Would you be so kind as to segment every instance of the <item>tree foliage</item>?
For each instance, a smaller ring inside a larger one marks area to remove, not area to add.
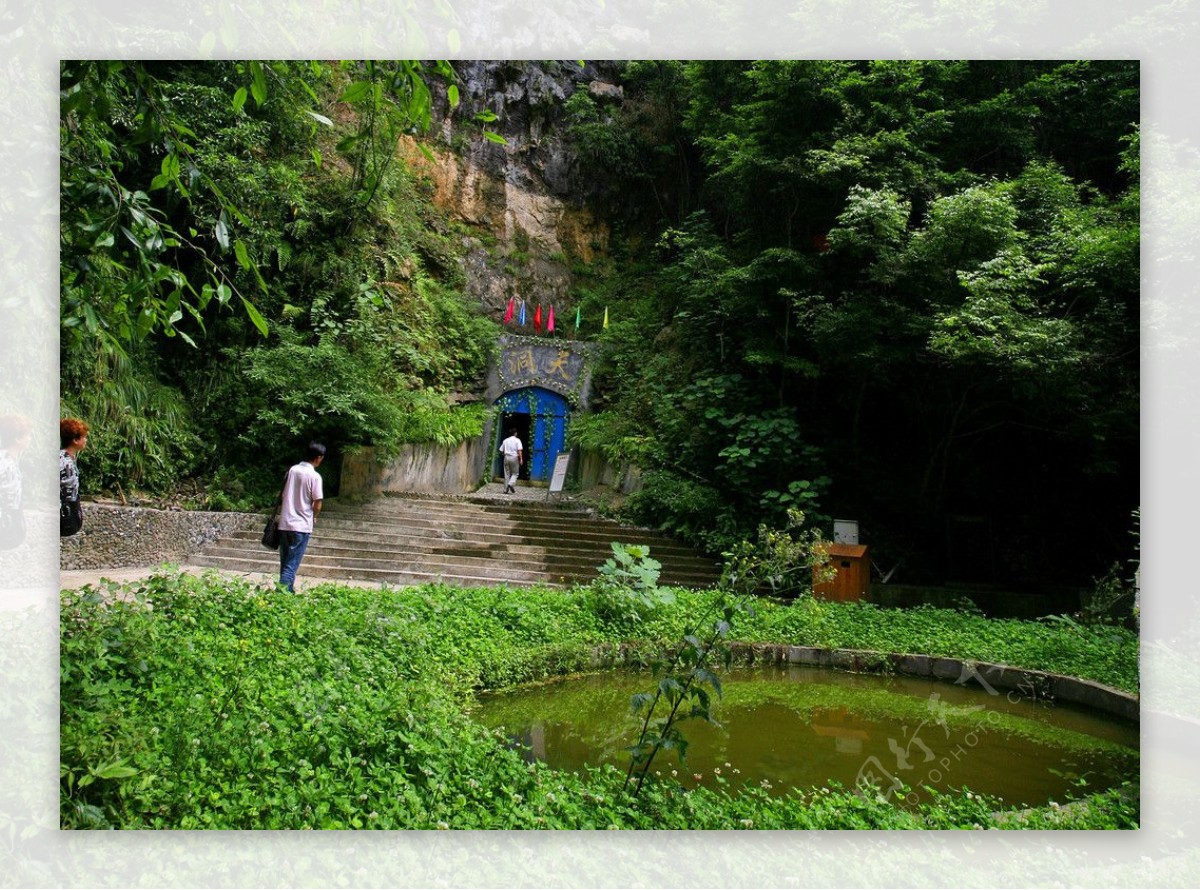
[[[613,353],[597,383],[620,427],[657,444],[652,484],[632,504],[655,520],[694,529],[697,509],[711,517],[697,542],[744,539],[759,519],[798,496],[814,519],[832,513],[861,517],[880,564],[906,563],[906,578],[1048,582],[1100,570],[1123,547],[1122,530],[1137,497],[1138,281],[1137,64],[1122,62],[797,61],[679,62],[678,120],[699,153],[688,178],[701,198],[685,217],[660,216],[656,249],[633,257],[608,299],[650,338],[610,332]],[[1057,560],[1048,542],[1089,552],[1088,557]],[[984,530],[972,546],[963,543],[964,523]],[[706,498],[680,497],[680,485],[706,491]]]
[[[222,470],[223,478],[256,473],[274,483],[262,467],[286,462],[303,439],[318,435],[334,447],[372,444],[391,454],[405,441],[455,441],[478,433],[479,415],[455,419],[446,396],[484,373],[494,327],[465,301],[450,230],[396,154],[397,139],[429,129],[433,103],[429,80],[455,77],[448,62],[368,61],[356,62],[63,62],[61,71],[62,273],[63,391],[69,408],[91,419],[96,430],[86,483],[94,489],[117,485],[167,491],[182,477]],[[450,82],[445,93],[454,104],[458,87]]]
[[[575,439],[644,467],[646,486],[626,504],[631,518],[664,526],[717,553],[801,508],[813,523],[857,516],[880,566],[904,565],[898,580],[1087,582],[1127,555],[1127,518],[1138,506],[1139,66],[1128,61],[665,60],[621,65],[619,91],[570,90],[560,111],[579,195],[611,227],[610,254],[571,266],[584,315],[611,311],[604,356],[593,378],[595,414],[576,424]],[[495,327],[462,299],[461,230],[434,208],[395,150],[397,140],[428,131],[438,102],[459,103],[454,69],[445,63],[371,62],[63,62],[61,108],[63,393],[70,408],[104,420],[89,484],[162,484],[173,475],[252,472],[315,433],[344,445],[456,440],[476,428],[478,416],[456,418],[447,396],[475,389],[488,360]]]

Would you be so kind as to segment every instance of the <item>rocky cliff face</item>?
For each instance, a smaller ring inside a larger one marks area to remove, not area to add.
[[[588,205],[595,188],[581,172],[565,135],[564,103],[577,90],[586,89],[601,103],[619,103],[618,62],[475,61],[454,63],[459,76],[460,105],[451,110],[443,89],[435,89],[435,134],[426,143],[436,157],[432,164],[411,140],[400,147],[411,167],[428,177],[433,186],[435,203],[451,217],[478,231],[463,242],[467,292],[490,312],[502,312],[510,296],[531,304],[553,304],[563,321],[574,308],[571,268],[575,264],[589,265],[607,256],[610,228]],[[491,127],[505,137],[506,145],[485,140],[471,120],[485,108],[499,117]]]

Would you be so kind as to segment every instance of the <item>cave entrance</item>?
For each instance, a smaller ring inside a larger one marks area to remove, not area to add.
[[[571,409],[566,397],[540,387],[526,387],[504,393],[496,402],[498,427],[496,447],[514,428],[523,445],[525,458],[518,478],[536,483],[548,483],[556,456],[564,447],[567,427]],[[503,478],[502,460],[497,450],[493,448],[492,463],[492,479]]]

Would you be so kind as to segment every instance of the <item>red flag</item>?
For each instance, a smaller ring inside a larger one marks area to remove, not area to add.
[[[542,327],[542,308],[539,303],[534,315],[533,324],[535,332],[540,332]]]
[[[553,332],[555,327],[554,320],[554,309],[552,304],[550,304],[547,325],[547,332]]]
[[[506,311],[503,318],[503,323],[507,325],[512,321],[515,308],[515,299],[511,297],[508,302]]]

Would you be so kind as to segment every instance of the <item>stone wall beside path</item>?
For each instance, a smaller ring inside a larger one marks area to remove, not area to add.
[[[60,539],[59,571],[151,566],[167,563],[183,563],[202,547],[235,530],[262,527],[266,518],[264,514],[156,509],[84,502],[84,528],[77,535]]]

